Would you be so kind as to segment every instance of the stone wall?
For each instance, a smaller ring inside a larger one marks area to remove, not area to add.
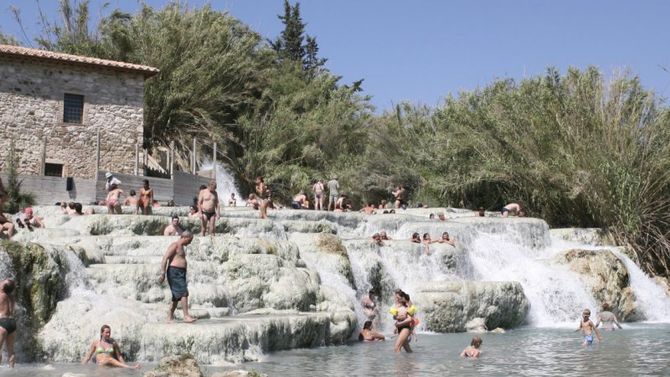
[[[143,140],[143,98],[144,78],[141,73],[129,73],[110,70],[104,67],[88,67],[45,62],[19,58],[0,57],[0,170],[4,170],[10,142],[14,138],[16,150],[20,158],[18,173],[32,175],[41,174],[43,161],[63,164],[63,175],[84,178],[95,178],[96,168],[96,136],[99,129],[101,138],[100,169],[132,174],[135,166],[135,144]],[[65,93],[84,95],[84,106],[82,124],[63,123],[63,99]]]

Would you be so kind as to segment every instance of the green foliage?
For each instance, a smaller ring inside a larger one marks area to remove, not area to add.
[[[22,180],[19,179],[17,170],[18,162],[18,157],[16,153],[14,139],[10,140],[10,145],[6,161],[7,183],[4,188],[7,195],[7,199],[2,210],[12,213],[16,213],[22,208],[28,207],[34,204],[34,195],[30,193],[22,193],[21,190]]]
[[[390,199],[390,189],[399,184],[405,185],[411,202],[439,206],[447,205],[494,210],[511,201],[521,201],[531,215],[544,218],[553,226],[603,227],[609,229],[622,244],[630,245],[645,270],[667,274],[670,270],[670,168],[670,114],[668,108],[660,105],[652,93],[643,89],[638,78],[623,74],[606,82],[597,68],[571,69],[564,75],[551,68],[545,75],[520,81],[498,80],[479,90],[448,97],[441,106],[430,108],[403,103],[379,116],[373,116],[368,98],[358,94],[362,80],[349,86],[338,84],[339,78],[322,67],[326,60],[318,57],[317,39],[306,35],[299,5],[284,1],[283,32],[267,46],[258,35],[235,18],[207,7],[192,10],[175,1],[159,11],[146,6],[135,16],[113,11],[102,19],[95,32],[88,31],[88,1],[71,4],[62,0],[63,25],[49,29],[51,37],[40,42],[47,48],[155,66],[162,72],[145,83],[145,133],[147,147],[168,146],[173,140],[182,156],[187,156],[192,137],[217,142],[222,156],[238,177],[243,192],[251,192],[255,176],[264,175],[279,200],[287,200],[300,190],[309,191],[313,180],[338,174],[343,191],[358,202]],[[185,169],[188,158],[176,159]]]
[[[6,252],[12,260],[12,269],[17,288],[14,294],[20,306],[24,308],[27,315],[21,315],[16,318],[19,322],[18,343],[22,349],[22,352],[32,359],[38,355],[40,347],[38,337],[39,331],[49,320],[55,311],[58,302],[64,298],[66,292],[65,283],[66,262],[56,253],[49,254],[42,246],[32,243],[25,245],[10,241],[0,241],[0,252]]]
[[[284,25],[284,29],[275,41],[270,41],[271,46],[277,54],[280,63],[289,64],[299,64],[308,75],[308,77],[312,77],[319,72],[320,68],[325,65],[327,59],[317,57],[319,48],[315,37],[311,36],[305,34],[305,25],[300,14],[300,3],[291,6],[288,0],[284,0],[284,14],[278,16]]]

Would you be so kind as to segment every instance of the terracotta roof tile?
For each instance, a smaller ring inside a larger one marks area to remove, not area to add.
[[[159,69],[153,67],[122,62],[83,56],[60,53],[53,52],[45,50],[28,48],[18,46],[6,45],[0,44],[0,56],[20,56],[38,59],[49,60],[87,65],[102,66],[117,70],[141,72],[146,76],[152,76],[158,73]]]

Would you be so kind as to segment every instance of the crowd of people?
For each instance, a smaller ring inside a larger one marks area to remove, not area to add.
[[[192,323],[197,320],[189,314],[186,247],[194,240],[193,233],[183,228],[179,216],[172,216],[170,223],[164,229],[163,236],[178,236],[177,240],[170,244],[164,254],[160,263],[159,283],[169,282],[171,301],[167,314],[167,323],[174,323],[176,308],[181,304],[184,323]],[[394,302],[389,311],[394,320],[395,352],[413,352],[409,342],[416,336],[416,329],[420,322],[417,316],[418,310],[406,292],[397,289],[394,294]],[[324,202],[328,211],[346,211],[352,208],[346,195],[339,192],[340,188],[336,175],[325,184],[321,179],[313,185],[313,201],[302,191],[293,197],[292,208],[324,210]],[[155,202],[153,190],[146,179],[138,194],[131,189],[127,198],[122,202],[124,192],[121,188],[121,182],[108,172],[106,178],[107,195],[104,202],[110,214],[121,214],[121,205],[133,206],[138,214],[149,215]],[[16,331],[14,290],[16,286],[12,279],[6,279],[0,283],[0,348],[6,345],[10,366],[15,364],[14,345]],[[201,219],[201,235],[216,234],[216,220],[220,218],[221,212],[216,182],[212,180],[207,186],[201,186],[190,211],[190,216]],[[111,337],[111,328],[105,324],[100,331],[100,337],[92,342],[81,363],[86,363],[93,358],[100,365],[125,368],[140,368],[139,364],[131,365],[126,364],[118,344]],[[600,341],[602,337],[597,328],[602,324],[607,331],[622,327],[606,303],[594,324],[590,319],[590,311],[585,308],[577,331],[582,331],[584,346],[594,343],[594,337]],[[374,329],[374,322],[378,315],[378,307],[375,301],[374,291],[370,291],[360,301],[367,318],[359,335],[360,341],[384,341],[386,337]],[[267,208],[274,208],[271,190],[266,184],[263,177],[257,177],[255,191],[250,195],[247,204],[259,210],[261,218],[267,218]],[[384,200],[377,206],[369,203],[360,211],[366,214],[374,214],[378,210],[393,210],[407,207],[406,192],[402,186],[397,186],[393,191],[393,209]],[[439,239],[433,240],[429,233],[420,234],[416,232],[411,237],[410,242],[424,245],[428,255],[430,244],[439,243],[455,246],[456,242],[445,230]],[[34,215],[32,208],[25,208],[16,221],[17,227],[29,229],[45,227],[43,219]],[[480,358],[482,341],[481,337],[475,336],[468,347],[462,351],[461,357]],[[511,203],[501,208],[501,217],[524,216],[524,210],[519,203]],[[62,213],[73,216],[83,215],[81,203],[61,203]],[[15,230],[14,224],[0,213],[0,230],[11,237]],[[383,229],[371,237],[375,245],[384,246],[384,241],[392,240]],[[0,179],[0,208],[8,196]],[[236,206],[236,198],[233,193],[228,201],[229,206]],[[438,213],[439,221],[447,221],[445,213]],[[487,215],[482,207],[477,212],[478,217]],[[434,219],[434,214],[430,214],[429,218]]]

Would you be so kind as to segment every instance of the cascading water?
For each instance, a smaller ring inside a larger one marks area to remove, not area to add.
[[[236,206],[245,206],[245,200],[240,194],[233,176],[227,168],[222,163],[217,163],[215,168],[216,172],[217,192],[221,202],[222,206],[227,206],[232,194],[234,194],[236,199]],[[214,169],[213,163],[210,161],[204,161],[201,166],[201,170],[205,170],[205,171]]]
[[[540,327],[573,325],[576,319],[584,308],[596,308],[595,300],[576,274],[568,270],[565,266],[555,265],[549,262],[557,251],[550,248],[545,248],[534,250],[511,241],[508,236],[501,234],[496,235],[481,233],[473,242],[469,253],[475,274],[474,278],[478,280],[491,281],[520,281],[531,304],[529,324]]]
[[[630,284],[636,296],[636,301],[648,321],[657,322],[670,322],[670,299],[664,289],[648,276],[627,256],[621,252],[615,250],[614,253],[624,264],[629,272]]]

